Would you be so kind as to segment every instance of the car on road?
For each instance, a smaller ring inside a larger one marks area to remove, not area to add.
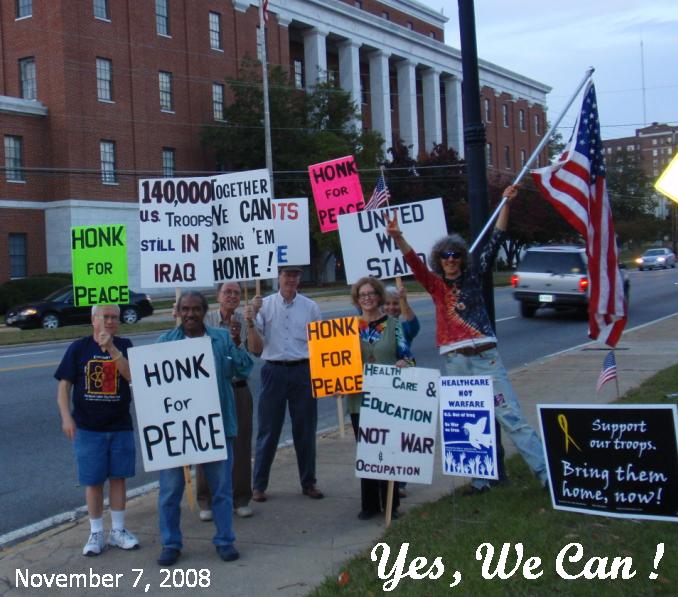
[[[5,315],[5,324],[22,329],[41,327],[47,329],[53,329],[62,326],[89,323],[91,316],[91,307],[78,307],[74,306],[72,287],[64,287],[52,293],[42,300],[28,303],[9,309]],[[132,324],[144,317],[152,315],[153,309],[151,298],[147,295],[129,290],[129,303],[120,304],[120,319],[122,323]]]
[[[670,250],[666,248],[652,248],[654,249],[649,249],[640,257],[635,260],[640,271],[647,269],[661,268],[665,269],[669,267],[675,268],[676,262],[676,255]]]
[[[525,253],[521,260],[516,273],[512,275],[511,282],[514,292],[514,298],[520,302],[520,310],[523,317],[533,317],[539,308],[552,308],[558,310],[574,308],[583,314],[587,313],[589,297],[589,281],[587,273],[587,258],[585,248],[579,245],[548,245],[530,248]],[[624,294],[628,302],[630,284],[625,272],[621,269],[624,287]]]

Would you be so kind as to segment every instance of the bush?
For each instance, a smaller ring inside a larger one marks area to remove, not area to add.
[[[9,308],[26,302],[42,299],[52,292],[62,287],[67,286],[72,284],[72,277],[70,273],[54,273],[12,280],[0,285],[0,314],[5,314]]]

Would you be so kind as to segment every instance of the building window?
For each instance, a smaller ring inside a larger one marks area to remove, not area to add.
[[[23,169],[23,141],[22,137],[16,136],[10,136],[8,135],[4,137],[5,163],[5,176],[7,181],[17,182],[21,182],[25,181]]]
[[[538,114],[534,114],[534,131],[535,135],[539,136],[541,133],[541,125],[540,118]]]
[[[213,104],[213,116],[215,120],[225,120],[224,107],[224,84],[213,83],[213,92],[212,96]]]
[[[414,29],[414,25],[413,22],[409,21],[407,21],[406,24],[407,29],[411,31],[415,30]]]
[[[95,18],[106,20],[110,20],[109,5],[108,0],[93,0],[93,4],[94,14]]]
[[[10,279],[27,277],[27,235],[24,233],[9,233],[9,253]]]
[[[214,12],[209,12],[209,29],[210,47],[215,50],[222,50],[221,29],[221,14]]]
[[[652,139],[652,144],[653,146],[657,145],[657,139]]]
[[[385,20],[390,20],[390,15],[388,11],[382,11],[382,18],[387,19]]]
[[[504,158],[505,168],[510,169],[511,167],[510,149],[508,145],[504,145]]]
[[[658,153],[657,149],[653,149],[652,151],[652,155],[657,157]]]
[[[491,122],[491,103],[489,99],[488,98],[484,98],[483,103],[484,108],[485,122]]]
[[[298,60],[294,60],[294,84],[296,89],[303,89],[303,65],[302,61]]]
[[[354,7],[361,9],[363,8],[363,0],[354,0]]]
[[[103,140],[100,143],[101,178],[103,183],[108,184],[114,184],[117,182],[116,175],[116,166],[115,143],[116,142]]]
[[[159,84],[160,106],[162,111],[173,111],[172,82],[172,73],[164,71],[159,71]]]
[[[19,69],[21,93],[22,98],[36,101],[37,97],[36,65],[34,57],[19,59]]]
[[[16,19],[24,18],[32,16],[32,0],[16,0]]]
[[[520,131],[525,133],[526,129],[525,111],[521,108],[519,111],[519,123]]]
[[[175,176],[175,148],[163,148],[162,153],[162,170],[163,176],[167,177],[171,177]]]
[[[509,112],[508,107],[506,104],[502,104],[502,117],[503,127],[508,128],[509,126]]]
[[[524,167],[526,163],[526,151],[523,149],[520,150],[520,155],[521,167]]]
[[[111,60],[103,58],[97,58],[96,61],[97,97],[99,101],[112,101],[112,64]]]
[[[429,34],[428,34],[430,38],[435,40],[436,39],[436,35],[435,31],[429,31]]]
[[[631,144],[630,144],[628,145],[627,146],[627,151],[634,151],[635,149],[635,145]]]
[[[156,30],[158,35],[170,36],[169,9],[169,0],[155,0],[156,12]]]
[[[486,145],[486,161],[488,166],[493,166],[493,162],[492,143],[488,142]]]

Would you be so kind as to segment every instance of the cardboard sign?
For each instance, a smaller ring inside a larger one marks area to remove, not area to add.
[[[548,471],[552,502],[555,509],[624,518],[639,518],[678,521],[678,449],[677,440],[678,418],[676,405],[538,405],[538,409]]]
[[[388,365],[364,364],[364,395],[360,411],[360,423],[356,457],[356,477],[432,484],[438,407],[437,390],[439,371],[434,369],[416,368],[400,368]]]
[[[225,428],[220,405],[214,360],[210,337],[197,338],[130,348],[128,353],[133,386],[136,417],[145,472],[227,459]]]
[[[386,233],[387,220],[397,213],[399,225],[407,241],[426,263],[433,244],[447,234],[444,212],[441,198],[396,206],[364,211],[339,216],[339,233],[348,284],[352,284],[364,276],[386,279],[410,274],[410,270],[395,243]]]
[[[443,473],[447,475],[491,479],[498,479],[495,427],[494,422],[494,396],[492,378],[485,376],[450,376],[441,378],[439,382]]]
[[[215,202],[212,208],[213,220],[212,242],[214,282],[239,281],[276,277],[277,273],[277,254],[269,175],[267,170],[261,169],[224,175],[215,176]]]
[[[664,170],[655,184],[655,188],[675,202],[678,203],[678,153],[671,161],[665,170]]]
[[[100,226],[80,226],[71,228],[71,247],[73,282],[73,298],[75,306],[89,306],[101,304],[124,304],[129,302],[126,230],[125,225],[102,225]]]
[[[317,321],[307,324],[307,334],[309,353],[312,392],[314,399],[333,395],[338,393],[345,394],[358,393],[362,391],[362,365],[357,317],[345,317],[329,320]]]
[[[312,190],[316,207],[320,229],[323,233],[338,229],[338,215],[360,211],[364,206],[364,200],[358,172],[353,155],[340,158],[313,165],[308,167]]]
[[[310,240],[309,225],[308,198],[294,198],[290,199],[272,199],[278,265],[305,265],[310,263]]]
[[[212,252],[211,244],[212,204],[215,196],[214,177],[208,178],[174,178],[144,179],[139,181],[140,233],[140,267],[142,288],[204,287],[212,285],[213,279],[211,258]]]

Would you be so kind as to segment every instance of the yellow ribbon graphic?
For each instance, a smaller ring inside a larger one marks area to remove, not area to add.
[[[566,455],[569,451],[569,447],[570,441],[581,453],[582,451],[572,436],[568,433],[568,422],[566,416],[563,414],[559,414],[557,418],[558,423],[565,436],[565,449]]]

